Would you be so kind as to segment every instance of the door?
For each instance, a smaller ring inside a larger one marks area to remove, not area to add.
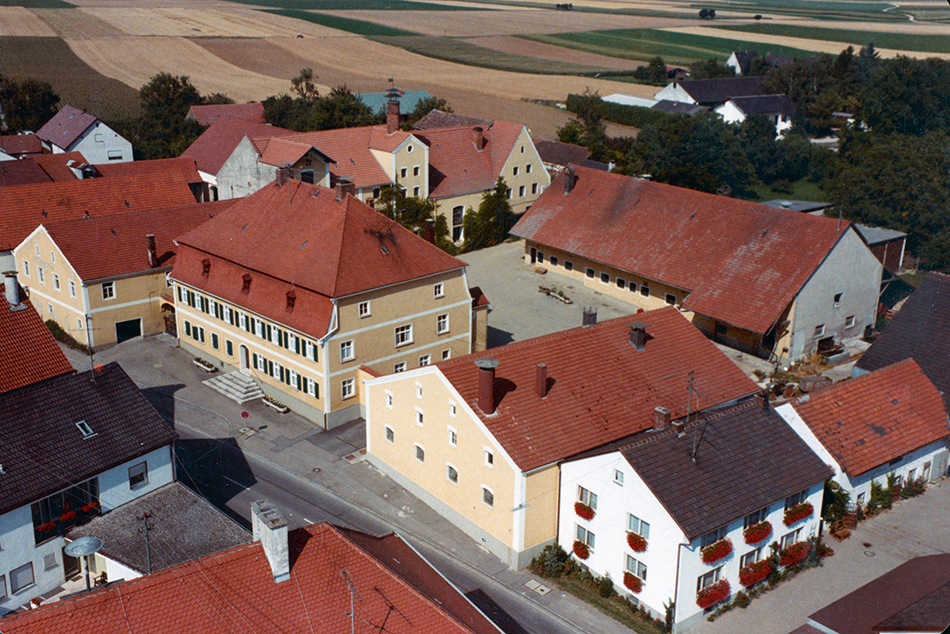
[[[240,371],[244,374],[250,374],[250,360],[249,349],[244,345],[242,343],[239,347]]]
[[[135,319],[115,323],[116,337],[117,344],[125,341],[142,335],[141,324],[141,319]]]
[[[534,265],[537,261],[537,252],[536,248],[532,247],[530,249],[530,263]]]

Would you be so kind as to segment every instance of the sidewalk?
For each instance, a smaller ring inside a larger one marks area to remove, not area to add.
[[[402,535],[435,547],[482,577],[490,578],[545,612],[551,613],[579,632],[628,634],[631,630],[592,607],[556,589],[542,595],[524,585],[531,580],[549,587],[554,586],[526,572],[515,572],[434,511],[363,460],[359,450],[366,446],[361,420],[327,432],[295,413],[277,414],[256,400],[239,406],[200,382],[212,376],[194,366],[191,356],[176,347],[174,339],[160,335],[152,338],[132,340],[96,354],[95,363],[118,362],[139,386],[174,397],[174,422],[209,438],[235,438],[250,463],[260,461],[321,489],[392,527]],[[80,372],[90,369],[89,358],[76,351],[64,348],[64,353]]]

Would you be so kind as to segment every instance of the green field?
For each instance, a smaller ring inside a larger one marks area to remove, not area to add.
[[[0,74],[18,79],[34,79],[50,83],[64,103],[86,109],[104,119],[110,119],[137,116],[139,112],[138,91],[117,80],[103,76],[76,56],[62,39],[53,37],[2,37],[0,41]]]
[[[359,35],[366,36],[401,37],[419,35],[412,32],[377,24],[371,22],[312,12],[296,10],[268,9],[266,12],[307,21],[331,28]]]
[[[410,0],[230,0],[234,2],[261,7],[269,7],[281,10],[320,11],[343,10],[371,10],[376,11],[399,10],[442,10],[449,11],[465,9],[465,7],[414,2]]]
[[[721,29],[736,32],[747,32],[774,36],[803,38],[853,44],[857,48],[873,43],[875,47],[918,52],[941,53],[950,53],[950,38],[945,35],[881,33],[840,29],[807,27],[794,25],[770,24],[748,24],[750,25],[716,26]]]
[[[61,0],[0,0],[0,6],[16,6],[28,8],[51,9],[71,9],[76,7]]]
[[[715,1],[705,2],[701,6],[719,11],[731,11],[750,15],[755,14],[773,14],[819,18],[837,21],[881,21],[886,22],[907,21],[907,15],[893,11],[896,7],[890,3],[792,0],[785,2],[781,0],[753,0],[749,2]]]
[[[626,29],[549,35],[525,35],[520,37],[563,47],[620,58],[643,60],[659,55],[668,63],[688,64],[694,61],[715,58],[725,60],[732,51],[739,50],[756,49],[793,57],[809,57],[815,54],[807,50],[775,45],[764,46],[760,43],[740,39],[719,38],[687,33],[679,33],[654,29]]]

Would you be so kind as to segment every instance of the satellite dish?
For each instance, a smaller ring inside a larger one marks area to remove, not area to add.
[[[77,539],[64,547],[64,552],[71,557],[80,557],[92,555],[99,551],[103,547],[103,542],[99,537],[85,536]]]

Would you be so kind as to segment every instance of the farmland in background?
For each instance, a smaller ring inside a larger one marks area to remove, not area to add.
[[[395,37],[416,35],[415,33],[374,23],[369,21],[358,20],[349,18],[294,9],[268,9],[267,12],[310,22],[335,29],[363,36],[384,36]]]
[[[946,35],[911,33],[894,33],[826,28],[785,24],[748,24],[742,25],[717,26],[717,28],[737,32],[754,33],[772,36],[791,37],[847,43],[854,45],[856,49],[872,42],[876,48],[884,48],[925,53],[950,53],[950,38]]]
[[[66,9],[74,8],[74,6],[61,0],[0,0],[0,6],[16,6],[28,8],[43,8]]]
[[[409,0],[229,0],[236,3],[250,5],[257,7],[267,7],[284,10],[328,11],[337,10],[366,10],[375,11],[398,10],[442,10],[449,11],[460,10],[458,6],[434,3],[416,2]]]

